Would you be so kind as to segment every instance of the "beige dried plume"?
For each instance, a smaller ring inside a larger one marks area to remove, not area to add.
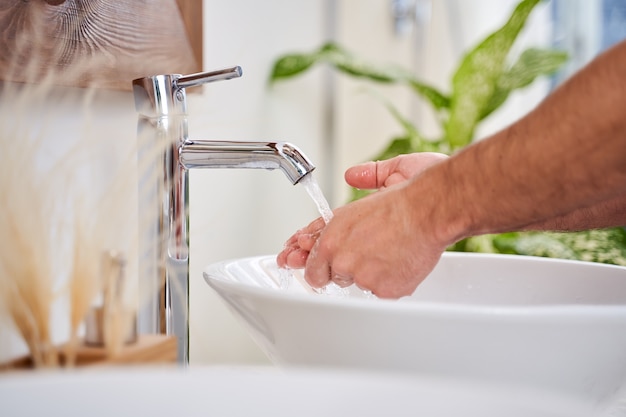
[[[133,146],[127,154],[119,155],[101,193],[89,187],[90,176],[102,175],[92,169],[94,165],[102,165],[101,158],[111,146],[99,135],[90,135],[89,114],[93,101],[97,99],[98,91],[91,89],[69,89],[55,87],[67,83],[67,77],[77,77],[97,65],[97,57],[90,57],[89,61],[75,65],[70,72],[67,68],[61,73],[51,71],[34,83],[18,84],[0,83],[0,195],[2,202],[0,213],[0,312],[15,328],[28,347],[30,358],[35,367],[60,366],[58,346],[54,346],[52,315],[56,303],[67,302],[70,333],[64,357],[70,366],[74,361],[84,319],[96,299],[110,283],[104,282],[102,270],[102,254],[111,250],[122,251],[128,260],[129,281],[117,292],[114,301],[118,312],[106,326],[106,349],[112,356],[120,350],[137,308],[136,280],[137,270],[137,229],[135,213],[128,205],[137,198],[137,156]],[[58,122],[53,111],[41,120],[33,120],[32,109],[47,105],[52,110],[59,101],[77,100],[83,117],[87,122],[83,132],[67,132],[82,139],[67,149],[59,149],[50,138],[48,127]]]

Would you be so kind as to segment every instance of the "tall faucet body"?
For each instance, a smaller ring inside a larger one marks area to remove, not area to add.
[[[178,345],[178,360],[182,363],[189,362],[189,289],[188,170],[194,168],[246,168],[281,169],[294,185],[316,167],[293,145],[283,142],[249,142],[194,140],[188,139],[186,88],[209,82],[239,77],[242,75],[240,66],[223,70],[184,76],[178,74],[158,75],[133,80],[133,90],[138,119],[139,181],[139,280],[140,306],[137,325],[139,333],[162,333],[176,336]]]

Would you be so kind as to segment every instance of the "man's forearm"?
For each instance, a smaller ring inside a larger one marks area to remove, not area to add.
[[[407,188],[417,202],[430,192],[437,207],[429,210],[444,226],[449,239],[458,239],[472,235],[524,229],[560,218],[564,218],[586,208],[597,207],[626,195],[626,87],[626,43],[622,43],[600,57],[558,89],[531,113],[510,127],[481,142],[466,148],[445,162],[433,167],[414,179]]]
[[[619,226],[626,226],[626,196],[619,196],[619,197],[588,207],[581,208],[567,214],[534,224],[529,225],[525,230],[564,231],[576,231],[605,228]]]

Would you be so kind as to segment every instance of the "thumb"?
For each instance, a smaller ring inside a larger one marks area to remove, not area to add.
[[[377,177],[376,179],[377,168],[375,162],[368,162],[351,167],[345,172],[344,177],[347,184],[353,187],[363,189],[373,189],[377,188]]]
[[[393,159],[373,162],[368,162],[351,167],[345,172],[344,177],[347,184],[353,187],[363,189],[379,189],[385,186],[386,182],[395,171],[398,163],[398,158],[391,158]]]

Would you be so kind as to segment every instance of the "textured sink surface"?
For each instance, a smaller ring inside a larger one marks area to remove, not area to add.
[[[287,288],[281,284],[283,278],[272,256],[237,259],[208,265],[204,273],[205,279],[243,322],[262,349],[275,363],[285,366],[318,366],[393,371],[501,383],[514,383],[536,388],[553,390],[598,402],[607,400],[626,379],[626,268],[598,264],[531,257],[476,254],[445,253],[435,270],[418,288],[412,296],[396,301],[368,298],[355,287],[344,297],[315,294],[302,279],[302,271],[296,271]]]

